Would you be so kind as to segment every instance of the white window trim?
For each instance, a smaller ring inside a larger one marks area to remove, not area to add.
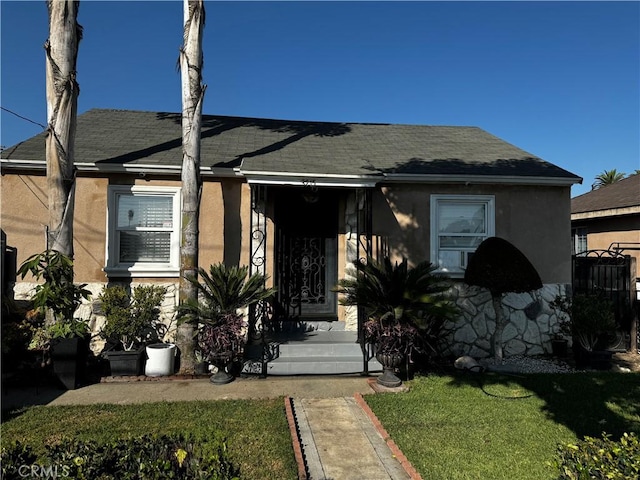
[[[465,271],[467,255],[462,253],[471,251],[466,249],[461,249],[461,264],[459,268],[444,268],[439,265],[439,238],[438,225],[439,205],[445,203],[465,204],[463,203],[477,204],[481,203],[485,204],[487,215],[486,220],[487,226],[486,238],[495,236],[495,195],[465,195],[435,194],[430,196],[430,257],[431,261],[437,268],[436,272],[445,273],[453,277],[462,277]]]
[[[104,272],[110,277],[179,277],[180,269],[180,236],[181,214],[181,187],[157,186],[120,185],[111,185],[108,187],[107,232]],[[166,263],[146,263],[118,264],[118,245],[115,237],[117,217],[117,197],[123,194],[132,195],[159,196],[171,196],[173,200],[173,229],[170,242],[170,261]]]

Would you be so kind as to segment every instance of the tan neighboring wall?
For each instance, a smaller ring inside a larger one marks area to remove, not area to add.
[[[626,243],[634,243],[636,248],[640,248],[640,214],[630,215],[601,218],[595,218],[588,220],[578,220],[573,223],[573,228],[587,228],[587,248],[590,250],[608,250],[611,245],[615,242]],[[626,250],[621,253],[636,258],[636,263],[640,266],[640,250]]]

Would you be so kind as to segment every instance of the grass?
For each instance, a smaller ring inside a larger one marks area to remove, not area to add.
[[[6,445],[15,440],[32,445],[38,452],[43,452],[45,444],[61,442],[66,438],[91,439],[98,441],[112,440],[152,433],[164,434],[175,433],[192,434],[196,436],[205,435],[212,429],[218,429],[226,436],[230,460],[240,468],[242,478],[253,480],[268,479],[297,479],[297,471],[283,401],[279,398],[270,400],[244,400],[148,403],[140,405],[106,405],[33,407],[10,413],[7,420],[3,422],[1,430],[2,444]]]
[[[640,432],[640,374],[577,373],[556,375],[504,376],[488,374],[482,376],[462,375],[458,376],[438,375],[417,378],[409,383],[411,391],[406,394],[381,394],[364,397],[400,448],[424,478],[430,480],[503,479],[536,480],[558,478],[553,463],[557,443],[571,442],[586,435],[599,437],[604,430],[617,440],[623,431]]]
[[[515,376],[483,375],[432,375],[411,380],[409,393],[367,395],[365,399],[399,447],[426,480],[499,479],[538,480],[557,478],[552,463],[558,443],[571,442],[586,435],[599,437],[604,430],[617,440],[623,431],[640,433],[640,374],[577,373],[573,374]],[[241,469],[242,479],[297,479],[297,471],[282,398],[270,400],[237,400],[111,405],[33,407],[14,412],[4,419],[1,430],[3,446],[17,439],[43,452],[45,444],[60,442],[69,437],[102,441],[154,432],[206,435],[210,428],[218,429],[226,436],[231,461]]]

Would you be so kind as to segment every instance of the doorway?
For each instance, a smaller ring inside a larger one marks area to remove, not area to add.
[[[283,320],[321,320],[328,321],[337,320],[337,295],[330,290],[337,284],[338,191],[331,189],[292,188],[278,190],[275,200],[276,246],[276,274],[275,282],[278,289],[278,302]]]

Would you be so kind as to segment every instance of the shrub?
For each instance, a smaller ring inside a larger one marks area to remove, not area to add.
[[[49,469],[57,472],[65,478],[84,479],[143,479],[147,480],[164,479],[197,479],[230,480],[238,478],[238,469],[228,460],[226,443],[219,435],[215,434],[205,440],[200,441],[182,435],[164,436],[144,436],[105,443],[98,443],[93,441],[67,440],[55,445],[49,445],[43,458],[36,459],[32,453],[30,447],[16,444],[2,452],[2,479],[20,478],[20,466],[24,471],[24,466]]]
[[[167,292],[167,287],[152,285],[136,285],[130,295],[127,289],[120,285],[113,285],[104,289],[99,298],[102,302],[102,307],[107,321],[101,332],[104,339],[121,341],[124,350],[130,350],[139,345],[157,341],[163,327],[159,319],[161,311],[160,307]]]
[[[610,435],[603,434],[601,439],[585,436],[584,440],[574,444],[560,445],[557,450],[557,458],[555,463],[559,470],[558,480],[588,480],[592,479],[623,480],[632,480],[640,478],[640,443],[637,436],[633,433],[625,433],[618,442],[610,440]]]
[[[16,478],[20,478],[19,472],[21,468],[35,464],[37,457],[33,452],[31,446],[23,444],[19,442],[15,442],[6,448],[3,447],[0,453],[0,464],[1,478],[7,480]]]

